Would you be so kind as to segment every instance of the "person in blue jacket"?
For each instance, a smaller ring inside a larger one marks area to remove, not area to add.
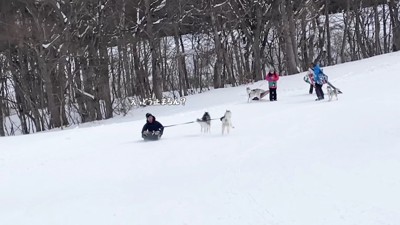
[[[314,75],[315,89],[317,97],[316,101],[323,100],[324,98],[324,93],[322,89],[322,87],[325,82],[325,76],[322,71],[318,64],[312,63],[310,63],[310,68],[313,72]]]
[[[143,126],[142,131],[142,138],[146,139],[147,140],[149,139],[154,140],[158,140],[163,134],[164,127],[160,122],[156,121],[156,117],[149,113],[146,113],[146,124]]]

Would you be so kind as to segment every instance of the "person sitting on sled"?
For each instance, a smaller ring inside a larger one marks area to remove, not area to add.
[[[163,134],[164,127],[160,122],[156,121],[156,117],[149,113],[146,113],[146,124],[143,126],[142,131],[142,138],[147,139],[159,139]]]

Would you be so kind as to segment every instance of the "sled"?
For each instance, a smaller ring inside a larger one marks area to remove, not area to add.
[[[156,133],[152,132],[154,133],[149,133],[143,136],[143,139],[146,141],[152,141],[159,140],[161,137],[162,136],[158,133]]]
[[[264,97],[269,94],[269,90],[267,90],[263,92],[260,94],[260,99],[257,97],[255,97],[251,100],[259,100],[263,98]]]

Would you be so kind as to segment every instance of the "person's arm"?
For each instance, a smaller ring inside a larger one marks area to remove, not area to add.
[[[163,133],[164,127],[161,123],[157,121],[158,125],[158,130],[159,130],[162,135]]]
[[[147,123],[143,126],[141,134],[143,139],[144,137],[145,139],[146,135],[144,133],[145,130],[146,132],[147,128]]]
[[[143,127],[142,130],[142,134],[146,129],[147,131],[147,122]]]
[[[275,80],[276,81],[280,80],[279,79],[279,74],[276,73]]]

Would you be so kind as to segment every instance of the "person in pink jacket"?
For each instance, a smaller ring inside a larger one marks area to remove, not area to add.
[[[277,87],[277,82],[279,79],[279,74],[277,73],[276,72],[274,68],[270,68],[269,72],[266,76],[265,79],[268,81],[269,85],[269,93],[270,101],[277,101],[277,95],[276,91]]]

